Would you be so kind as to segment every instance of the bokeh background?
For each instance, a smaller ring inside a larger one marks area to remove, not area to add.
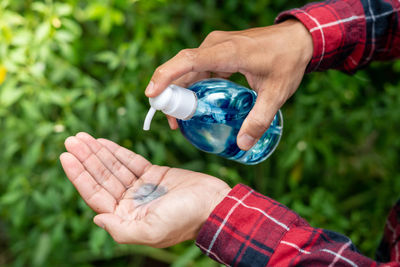
[[[308,1],[294,0],[213,1],[209,0],[63,0],[0,0],[0,266],[219,266],[200,252],[193,242],[186,242],[167,249],[157,249],[141,246],[116,244],[109,235],[92,222],[93,212],[87,207],[63,173],[58,158],[64,150],[63,143],[66,137],[83,130],[97,137],[108,138],[147,157],[154,163],[199,171],[219,177],[230,184],[244,183],[290,207],[316,227],[326,228],[348,235],[362,252],[372,258],[379,242],[386,216],[391,206],[400,195],[400,62],[376,63],[352,76],[335,71],[307,74],[298,91],[283,107],[284,133],[278,148],[268,160],[256,166],[246,166],[198,151],[182,137],[179,131],[170,131],[166,120],[161,113],[156,115],[150,133],[141,130],[148,103],[143,92],[155,68],[184,48],[198,46],[211,30],[238,30],[271,24],[280,11],[303,5]],[[246,81],[238,74],[232,80],[246,85]]]

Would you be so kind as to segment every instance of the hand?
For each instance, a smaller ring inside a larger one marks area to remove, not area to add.
[[[60,159],[64,170],[71,181],[85,201],[98,215],[94,217],[94,222],[109,232],[116,242],[121,243],[143,244],[155,247],[167,247],[189,239],[195,239],[201,227],[217,204],[229,193],[230,187],[223,181],[211,176],[191,171],[154,165],[141,156],[105,139],[96,139],[85,133],[80,133],[75,136],[66,139],[65,145],[68,152],[61,154]]]
[[[240,72],[245,76],[251,88],[258,92],[258,98],[252,110],[244,122],[238,134],[238,146],[244,150],[250,149],[268,128],[278,110],[289,97],[295,92],[301,81],[308,63],[312,57],[313,45],[311,35],[302,23],[293,18],[279,24],[271,26],[231,32],[216,31],[209,34],[199,48],[182,50],[174,57],[156,69],[145,92],[147,97],[154,97],[161,93],[169,84],[174,83],[183,86],[187,86],[195,81],[209,77],[213,72],[217,77],[228,78],[232,73]],[[169,116],[168,120],[172,129],[177,128],[177,121]]]

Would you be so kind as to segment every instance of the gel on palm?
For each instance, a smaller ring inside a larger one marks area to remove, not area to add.
[[[156,110],[161,110],[166,114],[177,118],[178,124],[182,133],[194,146],[203,151],[216,154],[225,158],[247,164],[256,164],[264,160],[269,157],[278,145],[282,132],[283,121],[281,111],[276,114],[269,128],[252,148],[247,151],[242,150],[237,146],[236,137],[243,122],[255,103],[257,95],[254,91],[227,80],[223,79],[207,79],[195,83],[186,89],[175,85],[171,85],[158,96],[150,99],[150,103],[151,107],[145,119],[144,130],[149,130],[151,121]]]

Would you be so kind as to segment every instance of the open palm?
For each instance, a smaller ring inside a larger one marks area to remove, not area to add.
[[[195,238],[201,226],[215,207],[226,195],[230,189],[226,183],[214,177],[200,173],[185,170],[154,165],[141,156],[118,145],[111,141],[104,139],[96,139],[85,133],[80,133],[65,140],[65,145],[68,152],[61,154],[60,159],[65,172],[85,201],[98,215],[94,218],[94,222],[108,231],[117,242],[121,243],[144,244],[156,247],[167,247],[186,240]]]

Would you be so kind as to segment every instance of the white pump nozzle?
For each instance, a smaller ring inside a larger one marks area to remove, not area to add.
[[[152,107],[151,107],[148,112],[145,118],[143,129],[143,130],[148,131],[150,129],[150,125],[153,117],[155,113],[157,110]]]
[[[151,106],[145,118],[143,130],[149,130],[151,122],[156,110],[160,110],[164,113],[168,115],[172,116],[178,119],[186,120],[191,118],[195,111],[197,107],[197,100],[196,96],[194,92],[188,89],[175,85],[171,84],[159,95],[153,98],[148,98]]]

